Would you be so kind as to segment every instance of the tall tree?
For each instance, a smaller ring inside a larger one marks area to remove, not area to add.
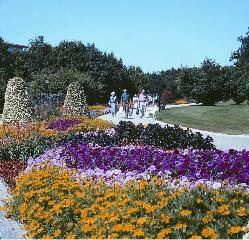
[[[231,54],[230,61],[234,61],[234,62],[236,66],[240,66],[249,65],[249,31],[247,31],[245,36],[240,36],[238,39],[238,40],[241,44],[239,48]]]

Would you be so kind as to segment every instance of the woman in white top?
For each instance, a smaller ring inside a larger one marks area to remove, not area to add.
[[[138,105],[139,99],[136,93],[133,98],[133,108],[136,109],[138,108]]]
[[[116,116],[117,108],[117,97],[115,96],[115,92],[112,92],[109,100],[110,111],[113,117]]]

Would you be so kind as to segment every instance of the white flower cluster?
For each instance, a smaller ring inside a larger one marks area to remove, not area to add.
[[[32,120],[32,111],[31,102],[28,93],[26,85],[23,79],[18,77],[13,77],[15,78],[10,79],[7,86],[5,94],[5,100],[2,118],[3,122],[9,122],[14,121],[23,122],[27,122]]]
[[[86,101],[86,97],[84,93],[84,91],[79,84],[75,83],[71,83],[68,87],[67,94],[65,98],[64,105],[63,110],[64,108],[64,115],[76,116],[85,115],[87,114],[87,109],[88,109]]]

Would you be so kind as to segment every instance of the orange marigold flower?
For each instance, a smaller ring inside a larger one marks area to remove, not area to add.
[[[137,222],[138,225],[142,225],[146,223],[147,219],[144,217],[142,217],[138,219]]]
[[[218,202],[224,202],[224,200],[225,200],[223,196],[217,196],[213,199],[216,200]]]
[[[134,237],[140,237],[144,236],[144,231],[140,229],[136,229],[133,234]]]
[[[186,225],[188,224],[182,223],[184,224],[179,223],[177,224],[176,224],[175,228],[178,230],[183,228],[188,226]]]
[[[58,238],[60,236],[61,232],[60,228],[59,230],[58,228],[54,233],[54,237]]]
[[[201,233],[203,237],[214,239],[218,238],[217,237],[217,235],[215,231],[211,228],[205,228],[201,231],[203,232]]]
[[[161,214],[161,222],[165,223],[169,223],[170,221],[170,217],[164,214]]]
[[[233,234],[239,233],[239,232],[243,231],[241,227],[239,226],[232,226],[232,227],[228,229],[228,233]]]
[[[190,240],[193,239],[201,239],[201,236],[196,235],[192,235],[190,239],[189,237]]]
[[[226,204],[224,204],[218,207],[218,212],[223,215],[229,215],[230,213],[230,209],[229,211],[230,207],[230,206]]]
[[[166,228],[162,230],[158,233],[157,238],[161,239],[164,238],[172,232],[172,229],[170,228]]]
[[[192,212],[192,211],[185,209],[187,210],[182,210],[180,213],[181,216],[189,216]]]
[[[236,211],[238,216],[242,217],[247,215],[247,210],[243,207],[241,207],[236,210],[238,211]]]
[[[213,221],[213,218],[209,216],[205,216],[207,217],[204,217],[200,220],[205,223],[209,223]]]

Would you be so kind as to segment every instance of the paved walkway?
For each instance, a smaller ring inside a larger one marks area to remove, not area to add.
[[[13,220],[9,219],[5,217],[5,213],[2,211],[0,211],[0,239],[20,239],[24,238],[21,236],[26,232],[22,229],[21,224],[20,224]],[[7,186],[1,178],[0,179],[0,207],[4,206],[2,200],[9,197],[9,195],[7,191]]]
[[[231,135],[219,133],[204,131],[196,129],[191,129],[195,132],[199,132],[203,134],[205,136],[209,135],[210,136],[214,139],[214,144],[215,144],[217,148],[224,150],[233,149],[239,150],[248,149],[249,151],[249,136],[247,135]],[[133,115],[128,119],[124,118],[124,113],[120,114],[118,112],[116,117],[112,117],[112,115],[110,114],[103,115],[98,118],[100,118],[114,123],[117,124],[122,120],[123,121],[130,121],[134,123],[135,124],[140,124],[138,123],[147,124],[151,123],[153,124],[157,123],[161,125],[161,126],[165,126],[167,123],[159,121],[156,120],[151,117],[147,116],[143,118],[141,118],[137,115],[134,112]],[[168,108],[170,108],[175,107],[169,105]],[[151,109],[149,109],[149,114],[151,111]],[[167,124],[171,126],[173,125],[171,124]],[[186,129],[185,127],[182,128]],[[183,105],[186,106],[188,105]],[[176,106],[179,107],[181,106]]]

